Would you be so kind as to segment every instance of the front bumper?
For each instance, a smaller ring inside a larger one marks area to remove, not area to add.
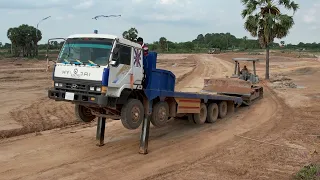
[[[74,97],[73,100],[70,100],[66,99],[66,91],[64,91],[53,89],[49,89],[48,92],[48,97],[57,101],[66,101],[79,103],[84,104],[92,105],[102,107],[111,107],[115,106],[116,102],[116,98],[102,95],[86,94],[85,93],[73,92],[71,93],[74,93]]]

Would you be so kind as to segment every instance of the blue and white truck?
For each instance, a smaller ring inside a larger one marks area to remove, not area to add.
[[[48,97],[57,101],[67,101],[75,104],[75,114],[80,121],[87,122],[91,122],[98,116],[97,137],[98,145],[104,145],[104,137],[105,121],[107,117],[114,120],[120,120],[125,128],[130,129],[137,129],[142,123],[142,129],[140,147],[140,153],[147,154],[150,121],[155,127],[161,127],[165,126],[170,118],[188,116],[191,121],[196,124],[211,123],[215,122],[219,118],[224,118],[227,114],[234,111],[235,106],[239,106],[243,101],[241,97],[206,93],[199,93],[175,92],[175,83],[176,79],[174,74],[167,70],[157,69],[157,52],[150,52],[145,58],[140,44],[113,35],[92,33],[94,34],[77,34],[67,37],[55,63],[53,73],[53,82],[54,86],[48,92]]]

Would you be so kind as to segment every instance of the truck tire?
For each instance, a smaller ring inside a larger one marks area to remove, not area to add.
[[[140,100],[136,99],[129,99],[123,106],[121,110],[121,121],[124,127],[131,130],[136,129],[140,126],[143,120],[144,116],[144,109],[143,105]]]
[[[207,122],[209,123],[213,123],[217,121],[219,113],[219,109],[217,104],[215,103],[210,103],[210,105],[208,107]]]
[[[155,127],[163,127],[168,124],[167,123],[169,114],[169,106],[167,102],[163,101],[162,102],[160,101],[154,105],[152,113],[151,122]]]
[[[223,102],[220,102],[218,106],[219,106],[219,113],[218,117],[220,118],[224,118],[227,114],[227,102],[225,101],[221,101]]]
[[[75,107],[75,114],[77,118],[78,121],[79,119],[79,121],[88,123],[92,121],[97,117],[91,113],[91,110],[86,107],[82,105],[76,104]]]
[[[194,122],[197,124],[204,124],[207,118],[207,108],[205,104],[203,103],[201,103],[200,108],[200,113],[197,113],[193,114]]]

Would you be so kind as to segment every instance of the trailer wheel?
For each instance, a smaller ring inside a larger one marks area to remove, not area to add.
[[[220,118],[224,118],[227,114],[227,102],[225,101],[221,101],[223,102],[220,102],[218,106],[219,106],[219,113],[218,117]]]
[[[93,115],[90,109],[82,105],[76,104],[75,107],[75,113],[77,120],[88,123],[94,120],[96,117],[97,116]]]
[[[215,103],[211,103],[208,108],[207,121],[209,123],[213,123],[217,121],[219,113],[219,109],[217,104]]]
[[[169,108],[169,106],[167,102],[159,102],[154,105],[152,114],[151,123],[156,127],[162,127],[166,125],[168,120]]]
[[[139,127],[143,120],[144,116],[144,111],[143,104],[137,99],[129,99],[123,106],[121,110],[121,121],[123,125],[126,129],[136,129]]]
[[[200,113],[197,113],[193,114],[194,122],[197,124],[204,124],[207,118],[207,108],[205,104],[203,103],[201,103],[200,108]]]

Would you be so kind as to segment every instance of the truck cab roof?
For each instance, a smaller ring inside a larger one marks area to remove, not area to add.
[[[123,44],[137,48],[142,48],[140,44],[136,43],[118,36],[107,34],[97,34],[91,33],[93,34],[74,34],[67,37],[67,39],[72,38],[101,38],[112,39],[116,39],[119,41],[117,42]]]

